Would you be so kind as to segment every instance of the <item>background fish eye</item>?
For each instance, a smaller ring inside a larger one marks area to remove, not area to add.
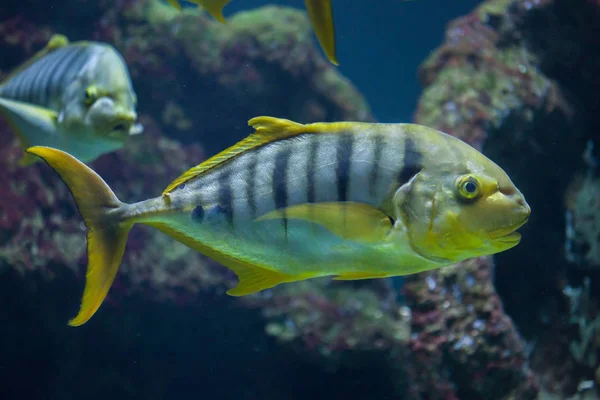
[[[86,90],[84,96],[84,100],[86,105],[88,105],[88,106],[92,104],[97,100],[98,96],[98,92],[97,87],[93,86],[89,86]]]

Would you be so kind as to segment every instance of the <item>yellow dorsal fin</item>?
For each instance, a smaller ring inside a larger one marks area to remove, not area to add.
[[[190,169],[176,179],[163,191],[163,195],[167,194],[180,185],[202,174],[220,164],[246,151],[263,145],[273,141],[307,132],[306,126],[289,120],[263,116],[254,118],[247,123],[254,128],[255,132],[241,141],[208,159],[202,163]]]
[[[202,163],[190,169],[177,178],[163,191],[163,195],[167,194],[182,184],[204,173],[222,163],[244,152],[264,145],[271,142],[306,133],[334,133],[345,132],[362,124],[358,122],[341,122],[301,124],[290,120],[266,116],[254,117],[248,121],[248,125],[254,128],[255,132],[236,144],[206,160]]]
[[[2,83],[8,82],[11,79],[17,74],[26,69],[36,61],[45,56],[51,52],[59,48],[65,47],[69,44],[69,40],[65,35],[59,34],[54,34],[50,39],[44,48],[39,51],[33,56],[14,69],[4,80]]]

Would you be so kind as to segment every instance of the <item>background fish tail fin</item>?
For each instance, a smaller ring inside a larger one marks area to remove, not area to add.
[[[43,159],[62,179],[70,189],[80,213],[88,230],[87,235],[88,264],[86,276],[86,282],[83,297],[78,315],[68,323],[72,326],[79,326],[88,321],[99,308],[106,296],[113,282],[121,262],[127,239],[128,233],[133,223],[116,217],[114,211],[126,205],[120,201],[100,176],[87,166],[72,156],[60,150],[47,147],[35,146],[26,151]]]

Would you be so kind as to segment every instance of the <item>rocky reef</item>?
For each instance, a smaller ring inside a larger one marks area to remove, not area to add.
[[[320,279],[279,286],[252,296],[234,299],[223,295],[236,279],[233,273],[153,230],[137,226],[131,234],[122,266],[105,305],[89,323],[76,330],[63,325],[77,311],[85,265],[84,228],[66,188],[47,166],[16,167],[22,150],[6,125],[0,123],[0,180],[6,189],[0,197],[0,316],[1,325],[0,368],[11,368],[14,375],[36,378],[35,388],[18,379],[0,378],[0,396],[112,398],[189,396],[191,389],[218,398],[394,398],[427,399],[534,399],[540,394],[564,398],[580,393],[593,394],[600,383],[600,329],[597,298],[599,277],[598,137],[600,34],[600,3],[590,0],[490,0],[448,26],[444,43],[423,63],[418,73],[424,88],[414,120],[460,137],[502,165],[527,197],[533,211],[520,246],[498,256],[475,259],[436,271],[406,277],[400,289],[394,280],[339,282]],[[145,132],[120,151],[100,157],[91,165],[125,202],[155,196],[181,172],[250,133],[245,121],[257,115],[274,115],[302,121],[374,120],[364,99],[318,52],[304,11],[271,6],[236,14],[223,26],[194,9],[179,13],[157,0],[106,2],[57,2],[83,21],[76,27],[45,6],[26,14],[17,1],[9,0],[0,15],[0,70],[4,75],[44,45],[53,32],[64,33],[73,40],[85,38],[112,42],[123,54],[131,70]]]
[[[507,311],[528,341],[527,347],[516,335],[510,321],[505,320],[489,333],[508,342],[504,349],[509,356],[502,363],[491,363],[491,368],[472,363],[498,354],[486,349],[489,339],[473,347],[471,357],[457,358],[456,350],[464,337],[472,344],[471,336],[463,336],[453,340],[443,337],[458,322],[490,314],[471,310],[454,315],[461,307],[462,300],[431,297],[424,290],[414,299],[413,320],[422,304],[433,303],[425,308],[429,313],[447,309],[435,320],[443,325],[437,338],[440,343],[429,352],[437,365],[447,367],[430,369],[434,374],[419,374],[427,388],[448,380],[461,398],[531,398],[539,384],[547,395],[567,396],[593,388],[595,361],[584,367],[578,359],[582,352],[588,356],[598,350],[589,347],[573,355],[575,341],[589,343],[596,312],[587,306],[575,316],[580,307],[565,305],[565,300],[582,289],[568,290],[570,284],[581,285],[581,273],[573,273],[573,254],[565,251],[573,239],[572,251],[583,252],[578,259],[593,259],[595,239],[593,233],[598,208],[589,171],[580,154],[597,138],[599,102],[594,94],[600,83],[592,71],[599,66],[599,36],[587,34],[600,28],[600,8],[597,2],[539,1],[498,1],[485,2],[470,14],[451,23],[448,28],[445,43],[424,62],[420,69],[420,76],[425,88],[415,118],[417,122],[437,127],[468,142],[501,164],[525,194],[533,211],[531,219],[524,229],[524,241],[514,250],[495,257],[495,270],[489,260],[482,260],[476,266],[486,272],[484,281],[473,279],[474,284],[491,285],[491,275]],[[478,276],[469,271],[474,266],[466,264],[454,270],[432,273],[432,282],[451,293],[447,275],[463,286],[458,293],[465,294],[463,274]],[[488,380],[487,370],[501,373],[513,383],[498,391],[492,389],[497,379]],[[438,374],[444,371],[461,371],[462,382]],[[422,278],[415,276],[408,279],[408,287],[423,288]],[[525,361],[531,353],[536,379]],[[495,290],[490,286],[487,304],[497,297]],[[437,393],[449,393],[445,384]],[[582,180],[582,172],[589,174]],[[565,225],[565,214],[570,217]]]

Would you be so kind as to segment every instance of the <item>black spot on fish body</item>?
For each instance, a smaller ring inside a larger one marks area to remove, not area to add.
[[[202,222],[204,218],[204,209],[202,205],[199,205],[193,209],[191,215],[192,220],[193,220],[196,222]]]
[[[180,188],[180,190],[185,188],[187,186],[185,185],[187,184],[183,183],[179,185],[178,188],[179,190]]]

